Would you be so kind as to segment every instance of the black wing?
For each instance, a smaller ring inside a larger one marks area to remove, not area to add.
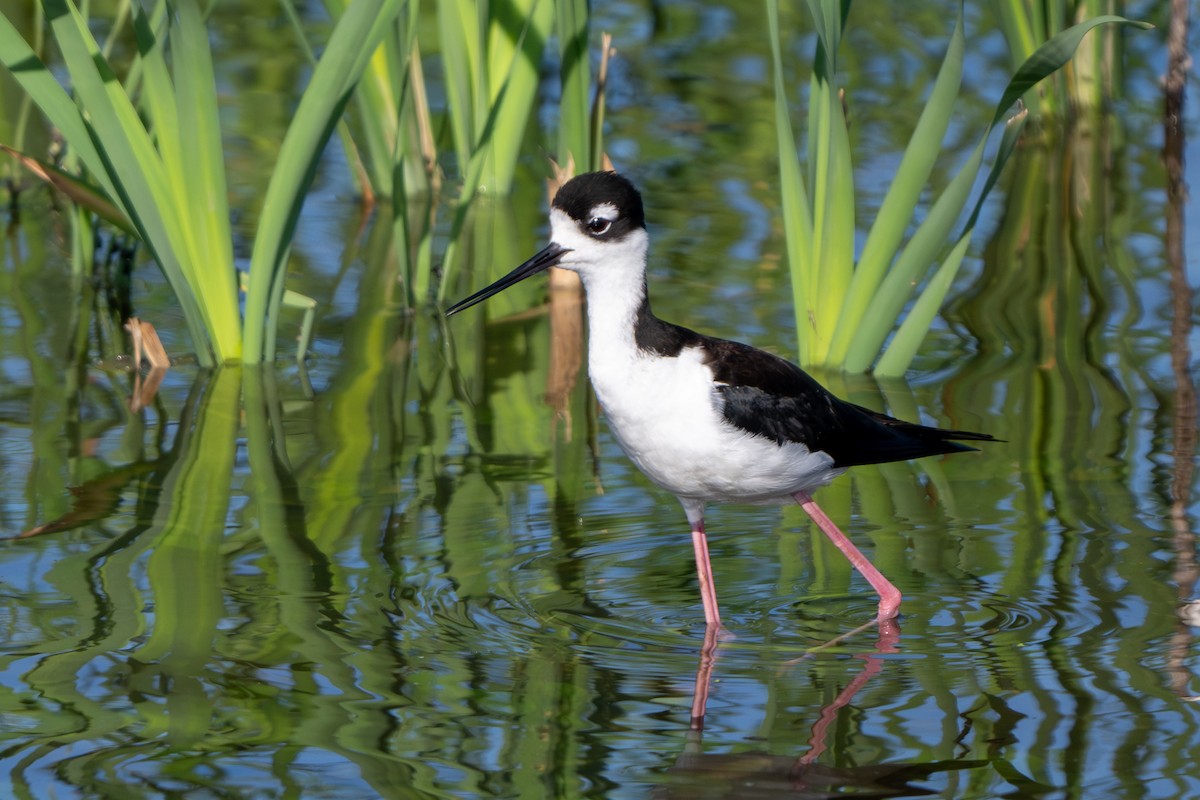
[[[830,455],[837,467],[895,461],[977,449],[952,440],[996,441],[991,435],[959,430],[947,430],[906,422],[839,399],[799,367],[789,361],[741,343],[702,337],[719,391],[725,401],[724,416],[731,424],[779,443],[795,442]]]

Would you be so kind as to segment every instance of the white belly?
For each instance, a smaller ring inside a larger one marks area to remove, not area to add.
[[[788,503],[794,491],[810,491],[829,482],[844,470],[832,468],[832,459],[824,453],[812,453],[801,444],[778,445],[769,439],[749,434],[727,423],[722,416],[722,399],[697,349],[685,350],[673,358],[642,354],[631,360],[590,359],[591,378],[607,420],[621,448],[651,481],[681,497],[718,502]]]

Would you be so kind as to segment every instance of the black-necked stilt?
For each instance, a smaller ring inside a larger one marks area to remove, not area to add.
[[[562,186],[551,204],[551,244],[503,278],[448,308],[447,316],[462,310],[554,265],[579,273],[587,295],[590,378],[619,446],[654,483],[678,496],[690,523],[706,623],[718,627],[720,620],[702,513],[706,502],[779,504],[797,501],[879,594],[878,620],[896,617],[902,595],[826,516],[810,495],[850,467],[975,449],[951,440],[995,441],[991,435],[911,424],[838,399],[792,362],[745,344],[709,337],[659,319],[652,314],[645,279],[648,242],[641,196],[629,180],[610,171],[579,175]]]

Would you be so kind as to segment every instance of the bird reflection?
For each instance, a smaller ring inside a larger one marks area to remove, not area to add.
[[[796,757],[757,752],[709,754],[703,751],[703,735],[709,692],[720,644],[716,631],[708,629],[699,656],[687,748],[666,771],[664,781],[651,796],[658,798],[736,798],[744,800],[759,798],[823,798],[832,797],[883,798],[937,794],[916,784],[940,772],[977,768],[988,764],[985,760],[952,759],[920,763],[895,763],[836,766],[816,762],[826,750],[838,712],[852,701],[856,694],[881,672],[886,662],[881,656],[897,651],[900,630],[894,619],[881,622],[873,651],[860,657],[864,662],[861,672],[829,703],[822,708],[814,721],[806,753]]]

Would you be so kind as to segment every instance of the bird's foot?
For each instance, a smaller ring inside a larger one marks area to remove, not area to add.
[[[889,584],[890,591],[881,591],[877,615],[874,621],[880,623],[890,620],[894,620],[898,617],[902,596],[899,590]]]
[[[737,639],[737,635],[731,630],[718,622],[714,624],[707,624],[705,628],[705,640],[707,643],[710,639],[715,642],[725,642]]]

